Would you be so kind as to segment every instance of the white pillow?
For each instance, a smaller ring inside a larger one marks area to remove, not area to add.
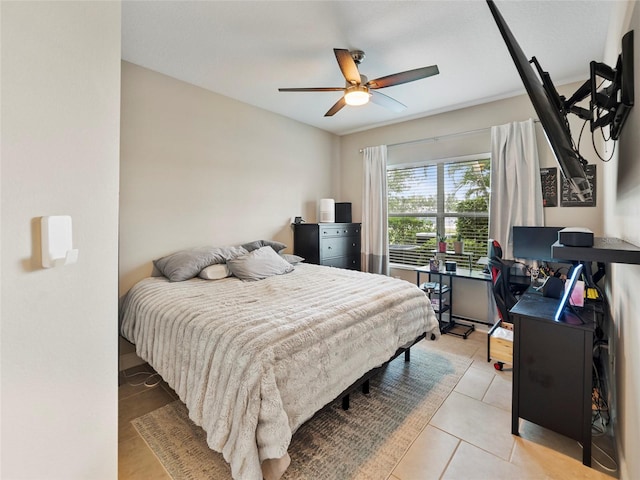
[[[233,274],[237,277],[243,280],[260,280],[271,276],[283,274],[293,271],[294,267],[275,252],[271,246],[265,246],[248,253],[234,258],[227,261],[227,265]]]
[[[215,264],[209,266],[205,268],[200,272],[198,276],[203,279],[210,280],[216,280],[225,278],[231,276],[231,272],[226,264]]]

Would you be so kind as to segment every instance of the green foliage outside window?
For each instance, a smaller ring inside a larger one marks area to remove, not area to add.
[[[406,240],[411,238],[415,239],[419,238],[419,234],[428,233],[434,233],[433,238],[435,239],[435,225],[433,222],[425,221],[424,219],[409,217],[391,217],[388,222],[389,228],[389,244],[401,244],[406,242]],[[431,242],[435,246],[435,241]]]
[[[445,235],[451,240],[461,237],[464,242],[464,252],[473,254],[472,262],[485,255],[487,249],[488,225],[490,158],[476,160],[435,164],[388,170],[389,241],[391,262],[413,265],[422,265],[427,264],[437,246],[437,239]],[[440,212],[437,205],[442,205]],[[455,258],[461,260],[468,257]]]
[[[487,251],[488,227],[488,217],[458,217],[456,221],[456,232],[461,236],[465,243],[464,251],[475,254],[473,258],[476,262],[481,256],[485,256]],[[477,198],[475,199],[470,199],[459,202],[458,207],[458,212],[479,212],[488,211],[487,199],[483,198]]]

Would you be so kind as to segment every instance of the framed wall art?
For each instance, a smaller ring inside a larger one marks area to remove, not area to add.
[[[562,182],[561,199],[561,207],[571,207],[578,206],[591,207],[596,206],[596,164],[589,164],[584,167],[587,179],[591,187],[592,195],[590,199],[580,200],[570,188],[568,182],[563,178]]]
[[[554,207],[558,206],[558,172],[556,167],[551,168],[541,168],[540,170],[543,202],[543,207]]]

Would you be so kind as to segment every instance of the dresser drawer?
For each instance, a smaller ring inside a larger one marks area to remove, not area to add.
[[[320,237],[323,238],[337,237],[354,236],[360,237],[360,226],[351,224],[337,224],[333,225],[323,225],[320,229]]]
[[[355,258],[351,256],[344,256],[340,257],[336,257],[325,260],[322,264],[328,266],[346,269],[356,270],[360,270],[360,264],[359,257]]]
[[[360,254],[360,237],[332,237],[330,238],[325,238],[321,240],[320,251],[322,259],[330,258],[340,256],[351,256]]]

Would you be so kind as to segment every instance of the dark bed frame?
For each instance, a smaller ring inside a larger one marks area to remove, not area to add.
[[[375,368],[366,373],[359,379],[346,389],[328,405],[333,404],[336,400],[341,399],[343,410],[348,410],[350,403],[350,394],[358,390],[361,390],[363,394],[370,394],[370,379],[376,375],[392,361],[404,352],[405,362],[410,362],[410,348],[418,342],[426,337],[426,333],[421,333],[409,346],[399,348],[390,359],[378,367]],[[433,334],[430,339],[436,339]]]

